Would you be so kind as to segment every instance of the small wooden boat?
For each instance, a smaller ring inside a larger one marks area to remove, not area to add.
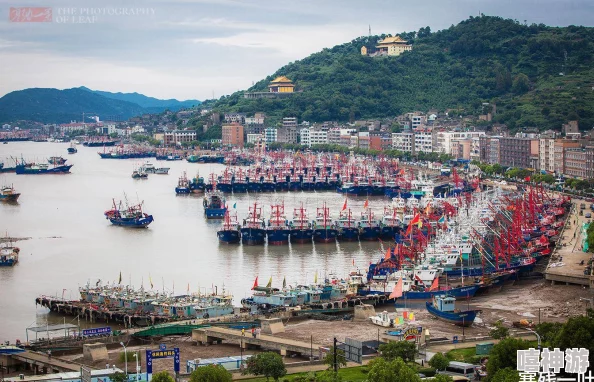
[[[468,327],[472,325],[477,314],[481,310],[472,310],[462,311],[455,309],[455,305],[456,299],[451,296],[440,296],[438,295],[434,297],[432,302],[426,302],[426,307],[429,312],[437,318],[444,321],[453,323],[459,326],[463,326]]]
[[[388,313],[387,311],[383,311],[383,312],[375,316],[371,316],[370,319],[373,324],[384,327],[393,327],[394,325],[394,320],[389,318]]]

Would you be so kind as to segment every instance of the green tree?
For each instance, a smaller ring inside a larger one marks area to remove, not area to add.
[[[334,354],[334,347],[331,347],[329,352],[326,353],[323,359],[323,363],[327,365],[329,370],[334,368],[335,362],[337,369],[341,367],[346,366],[347,362],[345,356],[344,350],[340,349],[336,349],[336,360]]]
[[[334,373],[334,372],[327,370],[329,371],[325,371],[318,373],[315,374],[315,382],[342,382],[343,380],[339,373]]]
[[[111,381],[116,382],[126,382],[127,380],[127,376],[125,373],[119,372],[115,372],[117,373],[112,374],[111,378],[110,376]]]
[[[502,339],[508,337],[509,333],[509,329],[504,326],[503,325],[500,321],[497,321],[494,326],[496,327],[490,331],[490,336],[495,339]]]
[[[530,343],[527,341],[515,338],[505,338],[495,345],[494,346],[489,355],[489,360],[487,364],[487,372],[489,376],[493,376],[499,369],[510,368],[517,370],[517,350],[525,350],[531,347]]]
[[[370,362],[369,365],[368,382],[419,382],[420,378],[416,372],[405,364],[403,360],[398,358],[391,361],[386,360],[384,357],[378,357]]]
[[[519,372],[516,370],[508,367],[496,371],[496,373],[488,380],[491,382],[518,382],[520,381]]]
[[[552,347],[559,333],[563,327],[563,324],[561,323],[544,322],[535,326],[535,330],[540,336],[544,346]]]
[[[226,370],[223,366],[219,365],[206,365],[208,366],[199,367],[191,373],[190,378],[190,382],[232,382],[232,376],[230,372]]]
[[[434,368],[438,370],[445,370],[448,366],[450,361],[449,360],[446,356],[439,352],[438,351],[429,361],[429,365]]]
[[[590,365],[594,364],[594,310],[589,309],[584,316],[578,316],[569,318],[558,333],[554,341],[553,346],[561,349],[576,348],[585,348],[589,350],[589,355]]]
[[[437,374],[432,379],[431,378],[432,382],[453,382],[453,378],[451,376],[444,374]]]
[[[118,134],[117,132],[113,132],[109,134],[109,137],[112,138],[118,138]]]
[[[512,89],[514,93],[519,94],[523,94],[527,92],[530,88],[530,82],[528,76],[522,73],[519,73],[514,79]]]
[[[162,371],[152,375],[152,377],[151,381],[154,382],[175,382],[175,379],[166,371]]]
[[[389,361],[399,358],[403,359],[405,362],[414,361],[417,351],[415,342],[405,341],[399,341],[397,342],[389,342],[389,343],[380,345],[379,349],[382,357]]]
[[[273,352],[264,352],[251,357],[247,360],[245,374],[250,374],[258,376],[260,375],[266,377],[267,382],[271,378],[277,381],[286,374],[286,369],[281,356]]]

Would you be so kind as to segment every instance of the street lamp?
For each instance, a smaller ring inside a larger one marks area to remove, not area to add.
[[[538,346],[539,351],[541,348],[541,338],[539,334],[535,331],[528,328],[524,328],[528,331],[536,335],[537,336]]]
[[[139,379],[140,369],[139,363],[138,354],[136,351],[133,355],[136,360],[136,381],[140,380]]]
[[[128,375],[127,358],[127,349],[123,342],[120,342],[120,345],[124,348],[125,356],[125,370],[126,376]]]

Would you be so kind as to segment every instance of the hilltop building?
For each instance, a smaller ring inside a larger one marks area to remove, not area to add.
[[[291,95],[295,92],[295,86],[291,80],[285,76],[280,76],[271,81],[268,86],[269,92],[248,92],[244,93],[244,98],[250,99],[265,98],[274,98]]]
[[[371,56],[369,57],[380,56],[398,56],[404,52],[412,50],[412,45],[409,44],[399,36],[395,36],[393,37],[387,37],[379,41],[375,47],[363,46],[361,49],[361,54],[365,56]]]

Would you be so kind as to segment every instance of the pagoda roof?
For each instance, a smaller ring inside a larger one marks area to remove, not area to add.
[[[276,78],[270,83],[292,83],[292,81],[285,76],[280,76]]]
[[[377,43],[380,44],[387,44],[402,43],[406,43],[407,41],[402,39],[400,36],[395,36],[393,37],[387,37]]]

